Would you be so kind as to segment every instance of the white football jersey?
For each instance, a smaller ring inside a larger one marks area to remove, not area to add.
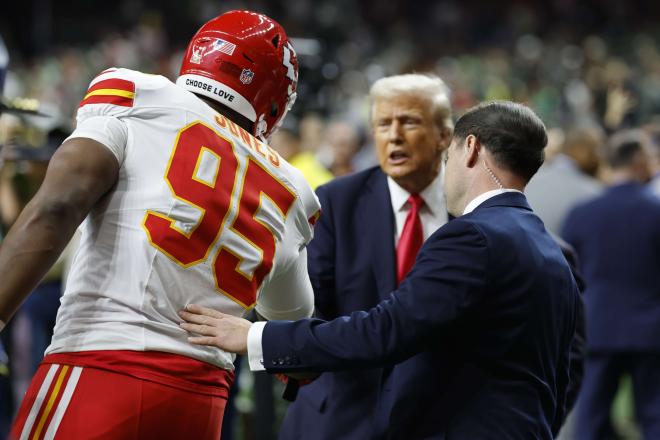
[[[319,202],[301,174],[273,150],[212,109],[204,101],[165,78],[124,69],[109,69],[93,80],[77,114],[78,125],[71,137],[91,138],[105,145],[116,157],[120,165],[118,180],[114,188],[97,204],[81,226],[82,238],[71,268],[51,344],[46,353],[75,352],[93,350],[153,350],[180,354],[232,370],[233,356],[217,349],[189,344],[177,312],[192,302],[240,317],[253,306],[267,319],[295,319],[311,315],[314,295],[307,275],[305,246],[312,238],[314,223],[319,214]]]

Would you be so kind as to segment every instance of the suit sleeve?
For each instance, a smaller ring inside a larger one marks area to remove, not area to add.
[[[586,351],[585,325],[584,308],[581,293],[579,290],[577,293],[574,312],[575,320],[575,329],[570,344],[569,350],[562,355],[558,361],[557,372],[557,408],[554,419],[552,423],[552,429],[553,435],[557,435],[564,424],[566,418],[576,403],[581,386],[584,373],[584,359]]]
[[[272,372],[299,371],[332,371],[369,367],[399,362],[434,344],[439,333],[450,331],[451,327],[479,298],[487,281],[488,251],[485,239],[475,227],[465,220],[455,220],[442,227],[427,240],[412,271],[396,292],[368,312],[359,312],[327,322],[316,319],[310,319],[294,322],[269,322],[264,329],[262,343],[265,367]]]
[[[308,246],[308,271],[313,289],[316,315],[320,318],[325,319],[336,316],[335,293],[335,226],[333,222],[333,216],[332,205],[325,186],[321,186],[316,190],[322,211],[314,230],[314,238]]]

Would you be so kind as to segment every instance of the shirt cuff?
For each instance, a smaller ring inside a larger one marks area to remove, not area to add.
[[[247,342],[249,367],[251,371],[265,371],[264,363],[263,359],[262,338],[263,331],[266,324],[266,322],[262,321],[253,324],[250,328],[248,332]]]

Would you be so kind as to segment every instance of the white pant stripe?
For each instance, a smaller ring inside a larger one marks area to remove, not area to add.
[[[27,440],[34,424],[36,418],[45,400],[48,391],[57,372],[60,367],[58,364],[52,364],[40,388],[36,398],[31,408],[23,429],[21,433],[20,440]]]
[[[82,367],[74,367],[69,378],[68,382],[57,407],[44,437],[44,440],[53,440],[68,406],[74,392],[82,371]]]

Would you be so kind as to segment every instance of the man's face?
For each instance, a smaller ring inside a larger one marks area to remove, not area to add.
[[[401,95],[394,98],[384,98],[376,99],[373,104],[372,121],[373,134],[380,165],[383,171],[406,189],[412,192],[419,192],[431,183],[439,171],[441,152],[447,147],[448,133],[442,134],[435,124],[429,101],[413,95]]]

